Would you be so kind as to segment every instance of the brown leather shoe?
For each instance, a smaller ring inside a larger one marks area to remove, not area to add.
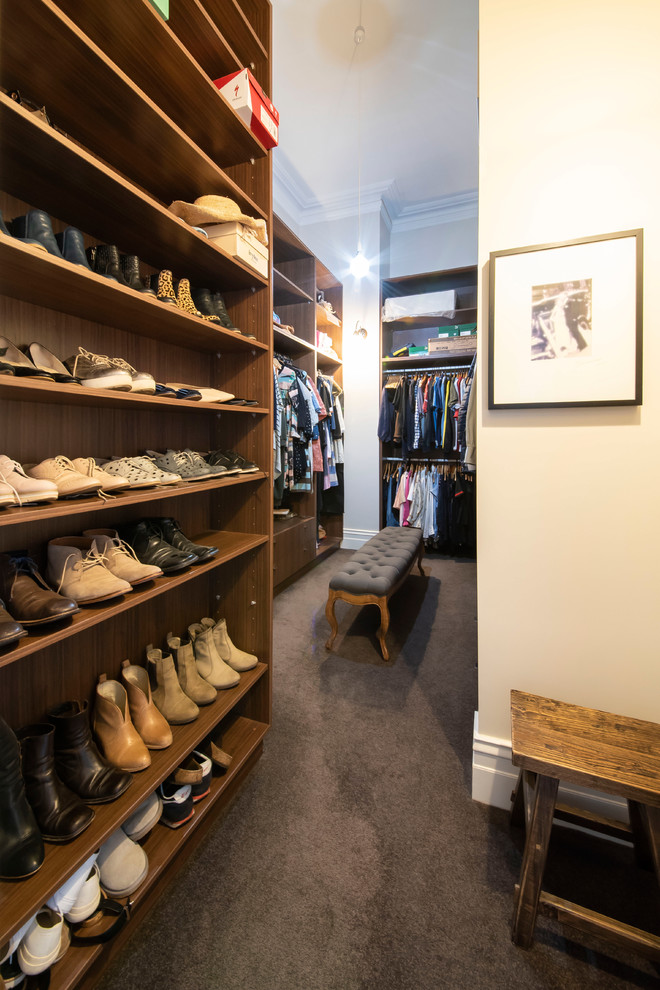
[[[9,612],[22,626],[37,625],[67,618],[79,611],[79,607],[75,601],[58,594],[51,589],[38,571],[36,564],[26,553],[17,552],[10,554],[0,554],[0,594]]]
[[[126,691],[118,681],[107,679],[105,674],[101,674],[97,685],[93,721],[94,733],[107,760],[121,769],[133,772],[143,770],[151,764],[151,757],[144,743],[133,724],[131,718]]]
[[[27,630],[10,615],[5,608],[4,603],[0,598],[0,648],[14,642],[19,639],[28,635]]]

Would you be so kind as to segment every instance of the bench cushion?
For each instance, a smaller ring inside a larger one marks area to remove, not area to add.
[[[409,569],[419,549],[421,537],[421,529],[411,527],[387,527],[373,537],[348,560],[344,567],[331,578],[329,585],[331,589],[357,595],[369,594],[379,597],[387,596]]]

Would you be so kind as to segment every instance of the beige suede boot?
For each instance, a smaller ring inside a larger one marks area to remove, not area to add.
[[[161,650],[149,645],[147,649],[147,659],[154,672],[157,686],[152,695],[154,703],[159,710],[171,725],[183,724],[193,721],[200,714],[197,706],[182,690],[178,680],[173,660],[171,655],[163,655]]]
[[[184,644],[179,637],[175,637],[169,632],[166,639],[167,644],[175,660],[175,664],[180,685],[185,694],[199,706],[210,704],[217,698],[216,688],[201,676],[196,666],[192,643],[188,640]]]
[[[235,671],[242,672],[252,669],[257,665],[258,660],[256,656],[243,651],[235,647],[228,634],[225,618],[220,619],[216,622],[210,618],[203,618],[200,623],[203,627],[212,629],[213,637],[217,652],[221,659]]]
[[[93,719],[93,731],[107,760],[121,769],[134,772],[144,769],[151,764],[151,757],[143,741],[132,723],[126,692],[123,686],[117,681],[107,679],[105,674],[101,674],[97,685]]]
[[[200,622],[189,625],[188,630],[193,646],[197,669],[201,676],[216,688],[221,689],[230,688],[238,684],[240,679],[239,674],[226,664],[218,655],[213,637],[213,629],[205,628]]]
[[[131,664],[129,660],[123,660],[122,665],[121,676],[126,692],[133,723],[148,749],[163,749],[171,745],[173,739],[171,730],[165,718],[155,705],[153,700],[148,672],[144,667]]]

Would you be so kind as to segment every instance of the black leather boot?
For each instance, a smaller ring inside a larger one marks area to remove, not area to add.
[[[93,804],[109,802],[122,795],[131,783],[131,774],[114,767],[102,757],[92,738],[87,711],[87,702],[68,701],[48,712],[48,719],[55,727],[54,749],[56,771],[63,782],[86,803]]]
[[[25,215],[14,218],[11,222],[12,235],[18,238],[35,240],[42,244],[49,253],[61,258],[62,256],[53,231],[50,217],[44,212],[36,209],[28,211]]]
[[[224,326],[219,314],[216,311],[213,300],[213,296],[209,289],[205,288],[195,288],[191,287],[190,291],[192,299],[199,312],[204,316],[211,318]]]
[[[81,231],[72,227],[67,227],[64,232],[55,235],[56,241],[64,259],[74,264],[79,265],[91,271],[87,258],[84,243],[84,237]]]
[[[222,326],[233,331],[240,330],[233,323],[227,310],[223,297],[219,292],[212,293],[212,299],[213,313],[219,317]]]
[[[157,295],[150,286],[145,285],[140,275],[140,267],[139,258],[135,255],[120,254],[120,264],[122,273],[128,285],[136,291],[153,296]]]
[[[43,840],[34,813],[27,800],[21,770],[21,754],[19,742],[7,723],[0,716],[0,879],[18,879],[30,876],[36,872],[43,863],[45,854]]]
[[[214,557],[218,552],[218,548],[211,546],[195,544],[184,535],[176,521],[170,517],[158,517],[151,520],[154,524],[158,526],[164,540],[176,549],[185,553],[191,553],[196,555],[200,563]]]
[[[127,287],[128,283],[125,278],[121,270],[118,248],[114,245],[104,245],[102,244],[87,248],[86,253],[91,269],[98,274],[114,280]]]
[[[27,799],[33,810],[43,838],[56,843],[69,841],[85,830],[94,818],[94,811],[83,803],[59,778],[55,770],[54,751],[55,730],[52,724],[42,723],[21,728],[17,733],[22,755],[22,768]]]

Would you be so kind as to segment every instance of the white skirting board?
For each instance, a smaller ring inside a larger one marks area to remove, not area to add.
[[[365,543],[379,532],[378,530],[344,529],[344,531],[341,545],[341,549],[357,550],[361,548]]]
[[[511,808],[511,795],[518,777],[518,768],[511,763],[511,741],[480,735],[478,727],[478,712],[474,713],[472,780],[472,798],[479,802],[507,810]],[[584,788],[571,784],[564,785],[560,784],[559,799],[562,803],[620,821],[628,822],[627,806],[625,800],[597,791]]]

